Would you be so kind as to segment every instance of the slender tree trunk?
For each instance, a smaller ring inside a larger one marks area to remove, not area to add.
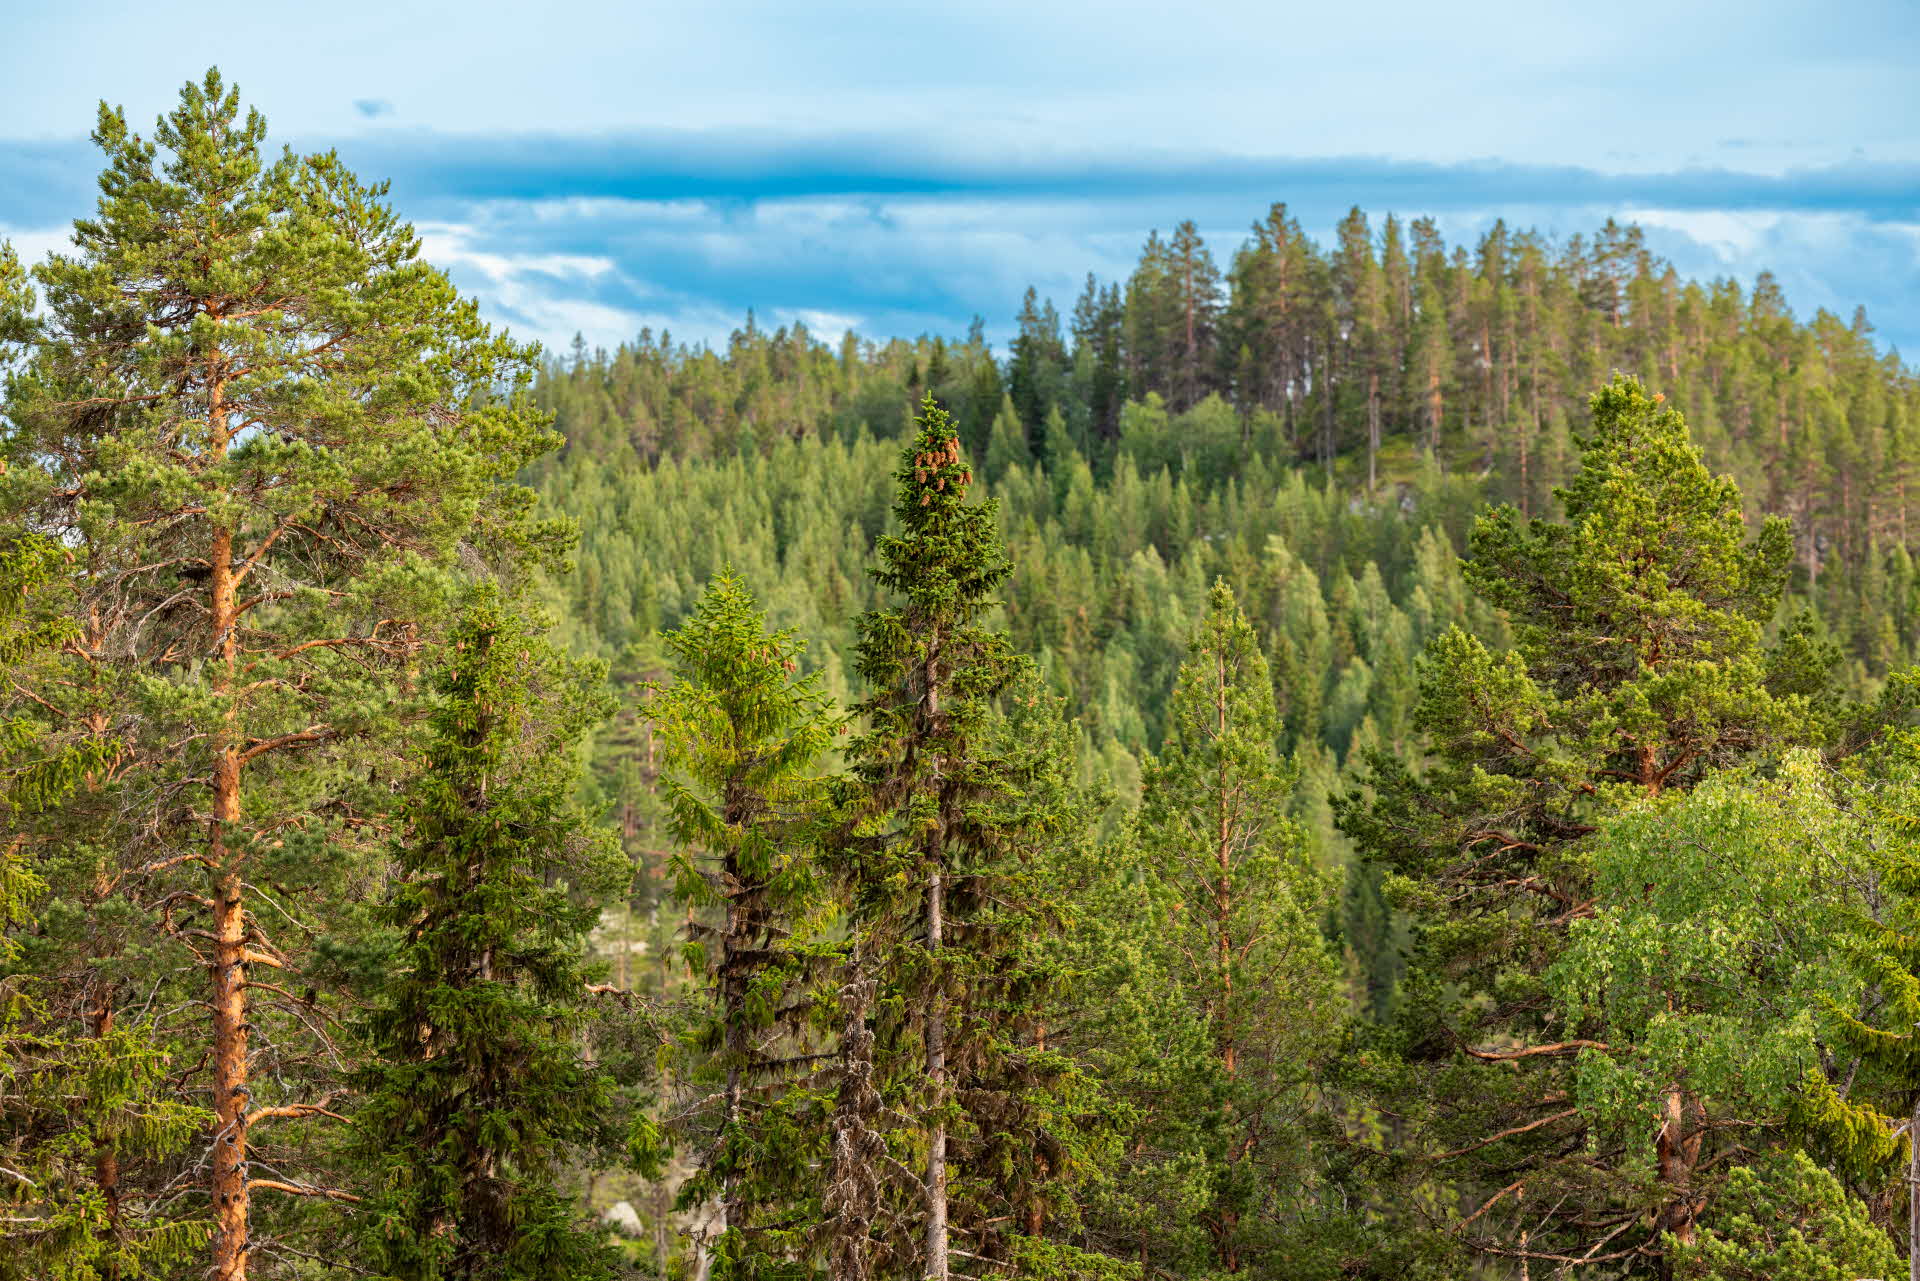
[[[1695,1204],[1690,1186],[1692,1169],[1698,1153],[1701,1135],[1688,1131],[1689,1102],[1685,1091],[1675,1088],[1667,1092],[1664,1120],[1656,1139],[1655,1152],[1658,1174],[1669,1200],[1660,1217],[1660,1226],[1682,1244],[1691,1244],[1695,1238]]]
[[[1039,1237],[1044,1229],[1045,1216],[1042,1204],[1037,1195],[1027,1208],[1024,1218],[1025,1233],[1030,1237]],[[1044,1157],[1035,1157],[1035,1186],[1043,1184],[1050,1171],[1050,1166]],[[1047,1030],[1044,1023],[1038,1023],[1035,1028],[1034,1044],[1036,1050],[1044,1054],[1047,1049]]]
[[[664,1281],[670,1275],[671,1243],[671,1215],[672,1199],[667,1185],[664,1180],[656,1185],[653,1207],[654,1251],[657,1277]]]
[[[1920,1094],[1917,1093],[1910,1120],[1909,1133],[1910,1152],[1908,1176],[1909,1190],[1909,1281],[1920,1281]]]
[[[96,1134],[95,1143],[95,1183],[101,1197],[106,1222],[101,1234],[109,1242],[118,1240],[121,1228],[121,1199],[119,1170],[116,1152],[110,1140]],[[113,1019],[112,990],[111,985],[104,985],[93,1010],[91,1033],[96,1040],[103,1040],[110,1032]],[[119,1281],[120,1273],[116,1265],[109,1264],[101,1274],[102,1281]]]
[[[949,1274],[947,1164],[947,1133],[944,1115],[947,1091],[946,1041],[946,1010],[939,956],[943,943],[944,915],[943,845],[944,826],[933,833],[930,852],[931,867],[925,902],[927,946],[935,982],[927,1013],[926,1058],[934,1121],[929,1126],[926,1180],[927,1209],[925,1276],[930,1281],[945,1281]],[[926,665],[926,695],[929,723],[936,724],[939,715],[938,640],[936,636]],[[945,791],[937,753],[934,762],[934,784],[937,791]],[[945,796],[941,796],[940,821],[945,823]]]
[[[840,1078],[830,1125],[832,1148],[830,1183],[822,1203],[827,1215],[829,1276],[835,1281],[866,1281],[872,1274],[871,1225],[878,1208],[875,1162],[884,1154],[884,1141],[869,1128],[880,1101],[874,1087],[874,1035],[866,1023],[873,992],[857,937],[848,954],[845,982],[841,990]]]
[[[1444,409],[1439,360],[1429,360],[1427,380],[1428,420],[1428,449],[1430,456],[1437,457]]]
[[[936,988],[929,1003],[926,1043],[927,1070],[935,1116],[929,1128],[926,1183],[928,1210],[925,1277],[942,1281],[948,1276],[948,1254],[946,1128],[943,1114],[946,1092],[945,1001],[938,987],[938,953],[942,944],[944,900],[942,875],[937,863],[928,882],[926,902],[926,926],[929,952],[935,957]]]
[[[1529,392],[1532,422],[1532,435],[1537,438],[1541,429],[1541,420],[1537,352],[1530,352]],[[1523,438],[1520,460],[1521,480],[1521,511],[1523,516],[1530,516],[1530,486],[1529,453]]]
[[[1332,363],[1333,343],[1329,334],[1325,347],[1322,362],[1324,376],[1321,380],[1322,384],[1323,416],[1323,442],[1322,449],[1327,476],[1331,479],[1334,473],[1335,433],[1335,386]]]
[[[725,1021],[723,1043],[727,1063],[721,1147],[730,1146],[736,1139],[742,1122],[743,1070],[748,1042],[744,1011],[748,995],[742,953],[753,944],[748,935],[748,911],[742,904],[742,896],[748,892],[734,857],[727,857],[721,871],[727,914],[722,959],[722,1016]],[[731,1170],[723,1177],[720,1201],[720,1232],[732,1231],[739,1175]],[[730,826],[740,824],[745,818],[738,805],[729,805],[725,818]]]
[[[1368,493],[1372,496],[1377,486],[1377,456],[1381,442],[1380,381],[1378,369],[1370,370],[1368,394],[1368,417],[1369,427],[1368,450]]]
[[[1490,437],[1495,410],[1494,397],[1495,354],[1491,342],[1489,321],[1483,312],[1481,321],[1480,342],[1480,357],[1482,365],[1482,413],[1489,426]]]
[[[1184,407],[1191,407],[1196,400],[1197,384],[1196,300],[1194,291],[1192,254],[1189,250],[1183,258],[1184,292],[1185,348],[1182,382]]]
[[[210,1178],[216,1233],[213,1244],[213,1281],[245,1281],[248,1263],[250,1216],[248,1183],[249,1025],[247,1014],[247,925],[243,897],[242,853],[229,842],[241,819],[241,763],[235,685],[238,613],[234,562],[234,530],[225,526],[214,529],[210,549],[210,615],[217,654],[213,675],[214,693],[223,704],[221,725],[214,733],[209,851],[213,896],[212,924],[213,1106],[217,1124]],[[228,440],[223,378],[217,374],[211,384],[207,424],[214,461],[225,458]]]

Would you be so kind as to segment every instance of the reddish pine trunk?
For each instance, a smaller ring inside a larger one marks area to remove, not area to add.
[[[225,703],[222,726],[214,734],[209,856],[212,881],[212,922],[213,1108],[217,1123],[210,1178],[216,1232],[213,1243],[213,1281],[246,1281],[250,1230],[248,1174],[249,1044],[251,1031],[247,1015],[248,927],[243,898],[242,853],[230,844],[241,818],[241,750],[233,705],[239,616],[234,568],[234,530],[215,528],[210,545],[210,617],[218,653],[213,674],[214,691]],[[225,457],[229,441],[223,376],[217,375],[211,385],[208,419],[212,455],[216,461]]]
[[[219,736],[214,763],[210,853],[214,881],[212,986],[214,1110],[219,1128],[210,1168],[215,1217],[214,1281],[246,1281],[249,1227],[247,1112],[249,1103],[246,926],[239,852],[231,847],[228,836],[240,820],[240,753],[230,730]],[[214,538],[214,626],[223,639],[225,665],[230,672],[233,648],[232,538],[224,529]],[[230,691],[230,680],[224,674],[216,683],[223,693]]]

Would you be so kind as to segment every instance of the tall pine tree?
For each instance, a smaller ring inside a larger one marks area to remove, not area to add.
[[[93,137],[107,156],[96,215],[75,224],[74,250],[35,269],[45,302],[25,369],[9,381],[0,437],[0,513],[55,539],[73,555],[80,632],[69,644],[89,673],[43,694],[126,748],[101,807],[116,826],[77,836],[69,850],[99,863],[76,893],[93,895],[89,926],[120,916],[126,927],[111,948],[76,940],[92,968],[114,967],[131,946],[149,950],[148,987],[160,980],[201,1025],[176,1028],[191,1059],[177,1086],[200,1096],[214,1115],[199,1164],[214,1219],[214,1281],[243,1281],[256,1248],[254,1191],[285,1197],[306,1181],[255,1177],[254,1125],[290,1136],[275,1165],[306,1159],[305,1127],[327,1123],[336,1059],[299,974],[355,856],[373,857],[361,817],[404,763],[391,754],[414,663],[446,612],[459,562],[516,574],[532,548],[559,540],[529,519],[531,493],[507,482],[554,441],[515,393],[532,374],[531,351],[491,332],[441,273],[421,261],[414,232],[332,155],[264,154],[266,122],[212,71],[144,138],[104,105]],[[190,966],[205,977],[199,993],[176,991]]]

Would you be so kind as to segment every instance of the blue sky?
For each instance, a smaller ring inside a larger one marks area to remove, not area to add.
[[[434,257],[498,319],[526,337],[611,344],[647,325],[690,339],[721,339],[754,306],[764,323],[801,319],[826,336],[960,333],[975,313],[1002,336],[1028,282],[1068,305],[1087,272],[1123,277],[1148,231],[1193,217],[1224,261],[1271,201],[1284,200],[1320,235],[1350,206],[1436,217],[1450,236],[1472,236],[1497,217],[1566,237],[1619,215],[1645,224],[1652,244],[1691,276],[1777,274],[1799,313],[1865,304],[1885,341],[1920,353],[1920,7],[1909,0],[1525,4],[1044,3],[574,3],[558,6],[339,1],[326,6],[108,1],[85,7],[15,0],[0,17],[0,231],[30,256],[47,251],[91,204],[94,157],[85,139],[99,98],[122,104],[142,124],[170,105],[180,83],[217,63],[269,117],[276,138],[306,150],[334,145],[364,177],[386,177]]]

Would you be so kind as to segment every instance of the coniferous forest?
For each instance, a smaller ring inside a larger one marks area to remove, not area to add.
[[[371,1277],[410,1281],[1057,1279],[1846,1281],[1904,1275],[1917,1248],[1920,1097],[1920,383],[1860,314],[1794,317],[1775,281],[1684,280],[1619,221],[1562,241],[1498,223],[1474,244],[1446,244],[1431,220],[1353,211],[1323,243],[1277,203],[1234,245],[1207,245],[1190,222],[1148,236],[1132,274],[1053,301],[1028,291],[1005,349],[970,334],[883,340],[745,323],[718,347],[645,331],[620,348],[543,352],[490,325],[422,255],[404,210],[334,155],[284,151],[234,89],[210,72],[150,129],[101,108],[99,203],[38,266],[0,247],[0,1190],[0,1277],[34,1281]]]

